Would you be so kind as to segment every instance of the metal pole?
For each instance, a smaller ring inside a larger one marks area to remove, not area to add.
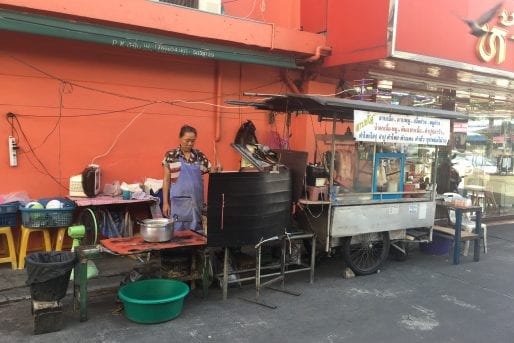
[[[80,261],[77,267],[79,268],[80,290],[79,289],[80,307],[80,321],[82,322],[87,321],[88,317],[88,313],[87,304],[88,300],[87,287],[87,263],[88,259],[84,256],[80,256]]]
[[[462,210],[460,208],[456,207],[454,209],[456,218],[455,225],[455,240],[454,249],[453,264],[457,265],[460,263],[461,245],[462,214]]]
[[[201,252],[203,255],[204,262],[203,265],[203,274],[202,281],[203,291],[203,295],[204,299],[206,299],[208,294],[209,280],[209,268],[210,256],[209,252],[207,248],[203,248],[202,247]]]
[[[282,239],[282,247],[281,266],[281,273],[282,283],[281,281],[282,290],[285,289],[285,267],[286,259],[287,239],[287,235],[284,235]],[[291,244],[291,241],[288,242]]]
[[[225,247],[224,258],[223,280],[223,300],[227,300],[228,288],[228,253],[229,255],[228,247]]]
[[[476,233],[478,237],[476,239],[474,243],[474,262],[478,262],[480,258],[480,242],[482,234],[481,220],[482,214],[481,208],[478,208],[476,212],[476,216],[475,220],[476,224],[475,233]]]
[[[260,285],[261,279],[261,245],[259,244],[257,249],[256,260],[256,280],[255,278],[256,286],[256,298],[257,300],[260,296],[260,291],[261,283]]]
[[[333,186],[334,175],[335,157],[335,151],[336,143],[335,145],[336,133],[337,115],[338,114],[334,113],[333,121],[332,134],[331,158],[330,165],[329,178],[330,178],[329,182],[329,186],[332,190]],[[331,239],[332,214],[332,202],[330,201],[328,208],[327,232],[326,244],[325,249],[326,251],[330,251]]]
[[[314,280],[315,265],[316,245],[316,236],[314,233],[312,237],[311,250],[310,277],[310,284],[313,284]]]

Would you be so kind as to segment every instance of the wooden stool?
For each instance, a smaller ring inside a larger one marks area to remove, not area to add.
[[[52,251],[50,236],[49,229],[45,228],[27,228],[22,225],[21,228],[21,238],[18,256],[19,254],[18,267],[20,269],[24,269],[25,263],[25,258],[27,251],[28,243],[30,234],[37,232],[41,232],[43,236],[44,244],[44,251],[47,252]]]
[[[0,227],[0,234],[2,234],[6,236],[7,245],[6,249],[8,249],[8,256],[6,257],[0,258],[0,263],[5,263],[10,262],[12,266],[12,269],[17,269],[16,254],[13,237],[11,227]]]

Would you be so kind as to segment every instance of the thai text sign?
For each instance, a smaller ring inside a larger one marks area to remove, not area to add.
[[[391,2],[397,4],[396,14],[397,18],[392,55],[401,58],[414,59],[431,63],[440,64],[459,69],[465,69],[474,72],[478,67],[487,68],[484,72],[498,74],[501,78],[508,77],[502,74],[503,71],[514,72],[514,0],[505,0],[496,15],[481,27],[486,34],[478,37],[470,33],[470,28],[462,18],[477,19],[500,2],[496,0],[429,0],[400,0]],[[364,55],[372,46],[360,47]],[[355,46],[347,46],[348,51],[356,51]],[[365,22],[360,17],[356,17],[355,22]],[[381,30],[374,25],[370,30]]]
[[[501,64],[505,62],[507,54],[507,40],[514,40],[514,36],[509,32],[509,28],[514,25],[514,12],[508,11],[504,9],[498,17],[496,25],[489,27],[489,24],[482,25],[482,29],[487,33],[480,37],[477,46],[477,51],[478,55],[482,61],[489,62],[493,60],[497,64]]]
[[[403,115],[354,110],[354,137],[358,141],[382,143],[386,142],[391,143],[414,144],[443,145],[447,145],[450,137],[450,119],[445,119],[422,117],[418,117],[410,115]]]

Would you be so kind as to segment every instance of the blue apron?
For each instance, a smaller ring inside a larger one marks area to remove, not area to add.
[[[174,230],[178,231],[189,230],[202,231],[201,210],[203,208],[204,186],[199,162],[192,164],[185,163],[180,157],[181,166],[180,173],[177,182],[171,185],[170,190],[171,216],[178,216],[177,221],[174,226]]]

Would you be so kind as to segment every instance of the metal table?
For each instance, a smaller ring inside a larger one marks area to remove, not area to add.
[[[316,246],[316,235],[313,233],[288,233],[280,236],[276,236],[266,239],[261,240],[255,247],[256,251],[256,264],[255,268],[234,271],[229,273],[228,269],[229,263],[229,248],[224,247],[224,265],[222,277],[223,300],[226,300],[228,294],[229,274],[237,274],[249,272],[255,272],[255,275],[243,278],[239,278],[236,282],[255,280],[255,285],[256,293],[255,300],[243,298],[241,299],[249,301],[271,308],[276,308],[276,306],[266,304],[259,299],[261,290],[265,287],[285,293],[293,295],[299,295],[301,294],[285,290],[285,274],[309,271],[309,280],[312,285],[314,281]],[[286,270],[286,250],[287,244],[297,240],[303,240],[306,239],[311,239],[311,251],[309,265],[302,264],[298,269]],[[281,250],[281,257],[279,265],[275,267],[281,271],[267,273],[263,273],[262,270],[273,268],[271,267],[262,267],[261,260],[262,246],[271,242],[275,242],[280,240]],[[270,285],[281,280],[281,289],[273,288]],[[273,278],[263,283],[262,278]]]
[[[437,205],[445,207],[447,210],[451,210],[455,211],[455,216],[456,216],[454,228],[454,237],[451,237],[451,235],[439,234],[440,235],[455,240],[455,244],[453,254],[453,264],[458,265],[460,262],[460,258],[462,238],[462,215],[465,213],[469,213],[476,212],[476,217],[475,224],[476,222],[475,233],[477,237],[474,240],[474,261],[478,262],[480,258],[480,249],[481,227],[482,208],[479,206],[464,207],[462,206],[456,206],[452,204],[440,203]]]
[[[207,297],[208,279],[208,254],[205,248],[207,243],[206,237],[190,230],[175,232],[172,240],[168,242],[158,243],[145,242],[141,236],[128,237],[124,238],[113,238],[101,241],[102,244],[98,246],[80,246],[75,249],[78,256],[79,262],[74,270],[74,307],[79,307],[80,311],[80,321],[85,321],[88,319],[87,306],[88,297],[87,290],[87,262],[91,259],[99,258],[102,253],[108,252],[115,255],[125,256],[133,254],[137,254],[163,250],[187,247],[196,247],[200,249],[204,257],[203,269],[202,273],[203,293],[204,297]]]

